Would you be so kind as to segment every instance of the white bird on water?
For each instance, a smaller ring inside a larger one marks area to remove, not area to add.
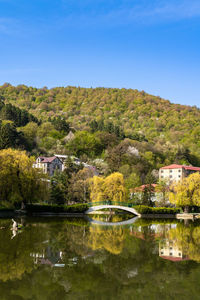
[[[12,218],[13,226],[12,226],[14,230],[15,228],[15,231],[18,227],[18,223],[13,219]]]

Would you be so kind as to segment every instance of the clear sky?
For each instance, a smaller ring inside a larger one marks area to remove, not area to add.
[[[199,86],[200,82],[200,0],[0,0],[0,85],[7,81],[14,85],[23,84],[39,87],[65,86],[69,85],[87,87],[97,87],[97,86],[138,89],[157,95],[177,103],[200,106]]]

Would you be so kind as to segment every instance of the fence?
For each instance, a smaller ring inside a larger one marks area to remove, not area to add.
[[[118,206],[133,207],[137,205],[132,203],[120,202],[113,201],[107,200],[109,201],[94,202],[87,203],[88,206],[90,207],[94,206],[107,205],[114,205]]]

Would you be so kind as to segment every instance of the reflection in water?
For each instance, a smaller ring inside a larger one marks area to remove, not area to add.
[[[164,259],[167,259],[172,261],[176,261],[189,260],[189,257],[185,255],[184,250],[180,245],[178,246],[175,240],[171,240],[165,239],[159,243],[159,256]]]
[[[138,218],[137,216],[132,217],[131,215],[130,218],[127,219],[126,216],[123,217],[119,215],[111,215],[107,216],[97,215],[91,218],[87,218],[90,223],[102,226],[119,226],[130,225],[136,222]]]
[[[104,249],[113,254],[120,254],[122,251],[123,247],[123,243],[125,236],[125,231],[122,227],[118,227],[106,229],[101,226],[97,226],[93,225],[95,226],[90,226],[88,240],[88,246],[93,250]]]
[[[63,267],[66,265],[61,263],[62,261],[63,255],[62,251],[53,251],[51,247],[49,246],[44,250],[43,249],[42,253],[30,253],[30,256],[33,257],[34,264],[49,265],[53,267]]]
[[[145,221],[138,219],[133,225],[107,227],[92,225],[83,220],[63,219],[29,219],[26,223],[21,233],[11,240],[10,220],[0,220],[0,227],[6,229],[0,231],[0,300],[29,300],[78,299],[180,299],[199,299],[200,291],[199,279],[200,275],[200,225],[196,223],[190,223],[186,226],[182,223],[177,223],[165,221]]]

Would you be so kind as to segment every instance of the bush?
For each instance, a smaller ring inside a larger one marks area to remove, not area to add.
[[[10,208],[2,207],[0,207],[0,212],[14,212],[14,209]]]
[[[174,208],[158,207],[151,207],[140,205],[142,206],[135,206],[134,209],[136,209],[137,212],[141,214],[175,214],[180,213],[180,208]]]
[[[69,206],[63,205],[55,205],[37,204],[27,204],[26,207],[27,212],[30,213],[83,213],[88,209],[88,205],[86,204],[78,204]]]

